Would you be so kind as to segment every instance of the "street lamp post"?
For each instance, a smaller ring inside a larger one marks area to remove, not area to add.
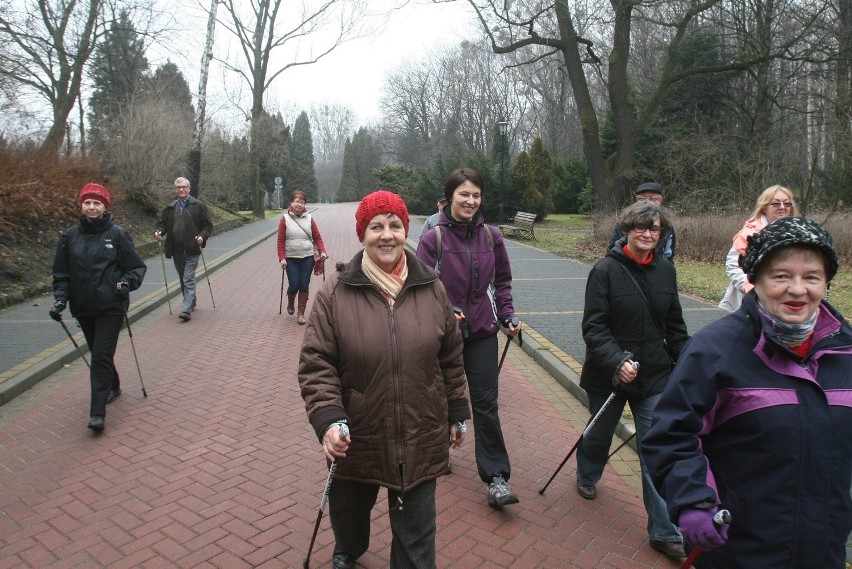
[[[504,217],[504,196],[505,162],[506,140],[508,125],[508,121],[501,118],[497,123],[500,134],[500,183],[499,200],[498,223],[503,223]]]

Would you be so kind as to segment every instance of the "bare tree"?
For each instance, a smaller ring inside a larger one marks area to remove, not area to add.
[[[52,121],[47,135],[41,145],[41,151],[56,155],[61,147],[67,130],[68,120],[80,93],[85,68],[102,27],[101,16],[103,0],[25,0],[18,9],[7,6],[0,14],[0,35],[3,48],[0,52],[0,74],[7,80],[25,90],[32,91],[47,102],[52,113]]]
[[[264,96],[271,83],[289,68],[315,63],[355,35],[357,22],[366,9],[363,0],[305,0],[299,5],[291,6],[282,0],[223,0],[223,5],[231,20],[225,27],[237,38],[246,68],[231,62],[222,62],[248,84],[251,95],[251,103],[248,115],[253,127],[264,110]],[[259,183],[259,167],[255,137],[250,138],[253,172],[250,183],[254,215],[263,217],[263,193]],[[289,53],[289,58],[280,63],[272,59],[273,52]]]
[[[192,133],[192,119],[171,101],[150,97],[132,101],[116,120],[111,131],[111,138],[105,148],[103,162],[106,169],[125,189],[134,201],[154,212],[168,196],[158,189],[171,188],[175,171],[181,171],[186,148],[190,145]]]
[[[825,8],[824,3],[791,1],[742,3],[727,3],[720,0],[641,2],[630,0],[610,0],[608,8],[603,4],[570,3],[564,0],[543,4],[535,0],[467,0],[476,12],[495,54],[518,53],[532,62],[555,56],[559,57],[568,77],[582,128],[583,149],[596,198],[595,208],[606,212],[619,207],[633,180],[637,140],[653,120],[669,90],[674,84],[699,75],[748,70],[777,59],[791,58],[792,49],[814,32],[814,23]],[[685,39],[701,20],[711,20],[719,25],[718,41],[724,43],[729,59],[715,64],[683,68],[677,66],[679,52]],[[654,28],[663,58],[655,69],[652,82],[645,82],[648,89],[641,100],[635,97],[635,89],[642,79],[636,76],[635,55],[631,32],[637,20]],[[599,119],[603,112],[611,117],[615,140],[615,150],[607,155],[602,147]],[[598,80],[606,86],[605,95],[594,91]],[[746,10],[746,14],[733,14],[728,8]],[[782,26],[785,33],[768,33]]]
[[[348,107],[342,105],[330,103],[323,103],[312,106],[310,112],[310,121],[314,147],[314,154],[316,161],[315,172],[320,199],[324,201],[332,200],[340,184],[342,169],[343,152],[347,140],[356,131],[356,120],[354,111]]]

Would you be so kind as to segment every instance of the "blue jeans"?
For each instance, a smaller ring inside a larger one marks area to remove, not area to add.
[[[181,310],[183,312],[189,313],[194,309],[196,302],[196,292],[197,288],[196,273],[200,256],[198,255],[187,255],[183,252],[173,252],[173,259],[176,270],[179,276],[183,298]]]
[[[651,425],[651,415],[662,394],[650,396],[645,398],[629,397],[619,394],[613,400],[592,428],[583,439],[577,450],[577,482],[594,486],[600,479],[607,460],[613,437],[625,404],[629,403],[634,419],[637,445],[641,447],[642,442]],[[665,502],[655,489],[649,475],[645,461],[640,451],[639,456],[642,476],[643,500],[648,517],[647,529],[650,540],[670,542],[681,542],[682,538],[676,527],[669,519]],[[590,414],[594,417],[609,395],[588,391]]]
[[[309,291],[309,286],[314,265],[314,259],[312,255],[304,258],[286,258],[287,263],[286,270],[288,281],[288,285],[287,294],[294,294],[300,291],[306,293]]]

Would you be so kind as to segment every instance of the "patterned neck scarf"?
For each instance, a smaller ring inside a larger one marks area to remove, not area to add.
[[[758,310],[762,317],[769,323],[771,327],[778,335],[781,340],[790,347],[794,347],[799,346],[806,342],[813,332],[818,318],[819,310],[818,308],[809,319],[799,324],[789,324],[785,323],[767,311],[758,299]]]
[[[366,251],[362,257],[362,262],[361,266],[363,271],[369,280],[378,287],[386,300],[391,307],[401,290],[408,276],[407,262],[405,253],[401,255],[400,259],[390,273],[386,272],[372,261]]]

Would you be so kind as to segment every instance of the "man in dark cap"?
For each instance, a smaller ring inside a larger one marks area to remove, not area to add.
[[[647,182],[638,186],[634,192],[634,197],[635,201],[647,200],[662,205],[664,201],[664,193],[661,185],[655,182]],[[673,263],[674,259],[676,244],[676,235],[673,227],[668,234],[660,237],[658,244],[655,250],[655,254]],[[607,251],[613,248],[618,241],[625,237],[616,224],[607,247]]]
[[[430,229],[437,225],[442,211],[448,202],[444,194],[439,194],[437,197],[437,212],[428,217],[425,221],[421,231],[420,238]]]

